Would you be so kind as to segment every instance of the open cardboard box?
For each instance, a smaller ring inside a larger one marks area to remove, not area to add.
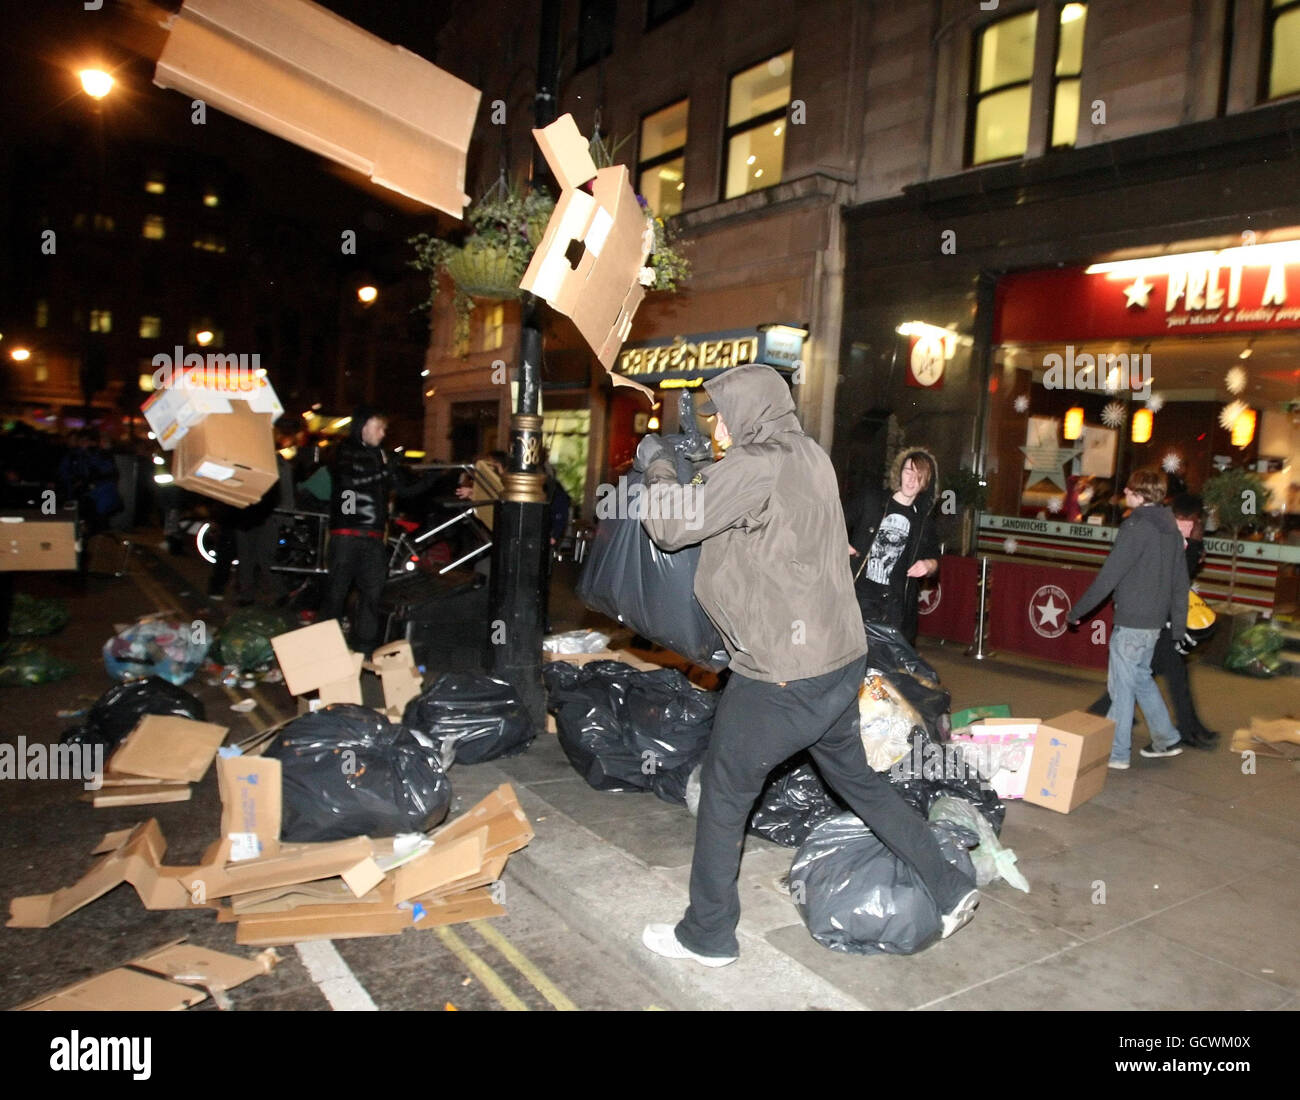
[[[1041,720],[1036,718],[987,718],[970,724],[966,733],[952,735],[953,742],[971,745],[976,749],[970,759],[979,761],[981,776],[1002,800],[1024,798]],[[985,774],[988,765],[994,765],[991,775]]]
[[[237,402],[243,402],[252,412],[269,414],[273,423],[283,413],[283,406],[266,376],[241,372],[234,364],[227,370],[224,362],[220,371],[200,365],[176,371],[177,377],[172,384],[153,393],[141,408],[146,420],[162,450],[174,450],[190,429],[211,415],[230,414]],[[197,359],[199,353],[190,353]]]
[[[238,507],[257,503],[279,479],[270,414],[252,412],[246,402],[233,402],[230,412],[210,415],[194,425],[179,442],[174,453],[172,471],[175,484],[181,488],[200,493]]]
[[[563,191],[519,286],[545,299],[554,309],[570,318],[607,371],[612,367],[646,291],[639,278],[654,244],[653,229],[637,201],[626,166],[618,165],[598,170],[571,114],[565,114],[547,127],[532,132]],[[614,385],[629,385],[649,393],[647,387],[611,372]],[[580,188],[592,180],[592,194]]]
[[[330,619],[272,637],[271,643],[290,693],[296,696],[352,681],[359,676],[361,656],[349,651],[338,620]]]

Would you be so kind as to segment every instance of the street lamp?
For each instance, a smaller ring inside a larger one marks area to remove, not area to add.
[[[356,292],[358,300],[362,303],[368,305],[375,301],[378,293],[377,288],[371,285],[365,285],[358,288]]]
[[[24,347],[15,347],[11,352],[11,358],[17,362],[23,362],[29,360],[31,355],[30,350]]]
[[[196,333],[195,338],[200,345],[206,347],[213,341],[214,335],[212,331],[205,329]]]
[[[85,69],[80,71],[79,75],[84,91],[97,101],[102,99],[109,94],[115,83],[114,78],[105,71],[98,69]]]

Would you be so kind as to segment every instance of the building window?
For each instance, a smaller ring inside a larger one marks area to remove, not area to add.
[[[1087,12],[1087,4],[1071,2],[1062,7],[1059,18],[1059,28],[1053,82],[1051,147],[1072,147],[1077,137],[1080,81],[1082,68],[1084,34]]]
[[[637,189],[657,216],[664,218],[681,213],[684,188],[684,150],[686,142],[689,100],[683,100],[644,117],[641,124],[637,176]]]
[[[481,350],[490,351],[502,348],[504,341],[504,302],[494,302],[490,305],[479,305],[477,312],[481,312]]]
[[[580,0],[576,68],[581,69],[610,55],[613,49],[614,28],[616,16],[616,0]]]
[[[1031,87],[1038,12],[1030,11],[997,21],[982,28],[977,35],[974,54],[971,124],[968,162],[974,165],[1024,155],[1027,150],[1031,107]]]
[[[646,29],[650,30],[688,9],[692,6],[693,0],[648,0],[647,7]]]
[[[164,194],[166,190],[165,179],[160,173],[153,173],[147,179],[145,183],[145,189],[147,193],[158,195]]]
[[[112,332],[112,312],[107,310],[90,309],[89,331],[93,333],[107,334]]]
[[[45,299],[41,299],[36,302],[35,315],[34,321],[37,328],[47,328],[49,321],[49,302]]]
[[[1272,100],[1300,92],[1300,0],[1271,0],[1268,16],[1268,27],[1265,37],[1266,56],[1262,72],[1267,76],[1263,99]]]
[[[144,220],[142,234],[144,238],[154,240],[161,240],[165,238],[165,219],[160,215],[147,215]]]
[[[205,207],[214,208],[220,205],[220,196],[215,190],[209,189],[203,194],[203,204]]]
[[[96,213],[93,218],[93,226],[94,230],[104,232],[113,232],[115,229],[115,219],[110,215]]]
[[[44,383],[48,381],[49,375],[48,362],[44,354],[39,354],[33,357],[33,378],[36,383]]]
[[[140,318],[138,333],[140,338],[145,339],[155,339],[160,337],[161,333],[161,317],[147,315]]]
[[[194,239],[193,248],[204,251],[222,253],[226,252],[226,246],[223,238],[215,234],[204,234]]]
[[[793,51],[791,50],[760,63],[732,77],[729,86],[726,138],[726,174],[724,198],[728,199],[779,183],[781,179],[788,106],[790,101]]]

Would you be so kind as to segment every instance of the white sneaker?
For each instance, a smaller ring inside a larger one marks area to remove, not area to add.
[[[681,944],[675,933],[675,926],[670,924],[648,924],[643,930],[642,943],[651,951],[665,958],[678,959],[691,959],[705,966],[713,968],[725,966],[735,962],[737,957],[704,956],[694,953]]]
[[[953,910],[942,916],[942,938],[947,938],[969,922],[972,918],[980,900],[979,890],[971,890],[961,898]]]
[[[1108,768],[1116,770],[1126,770],[1130,769],[1131,765],[1129,761],[1119,760],[1108,760]]]
[[[1165,749],[1157,749],[1154,744],[1140,750],[1140,755],[1146,758],[1160,758],[1173,757],[1182,754],[1183,750],[1182,745],[1177,743],[1170,747]]]

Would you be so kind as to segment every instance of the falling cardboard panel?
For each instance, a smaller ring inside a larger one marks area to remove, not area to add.
[[[635,387],[654,399],[653,391],[610,370],[631,327],[633,317],[646,292],[639,278],[653,247],[653,229],[637,201],[627,169],[620,165],[597,170],[572,115],[566,114],[547,127],[532,132],[563,191],[519,286],[545,299],[555,309],[571,319],[609,374],[613,384]],[[578,188],[592,180],[592,195]]]
[[[299,695],[352,679],[360,673],[354,655],[349,651],[338,621],[331,619],[272,637],[271,642],[290,694]]]
[[[385,42],[307,0],[190,0],[165,24],[170,32],[155,69],[155,84],[178,91],[366,175],[376,183],[459,218],[469,197],[464,192],[465,159],[480,98],[479,91],[399,46]]]

